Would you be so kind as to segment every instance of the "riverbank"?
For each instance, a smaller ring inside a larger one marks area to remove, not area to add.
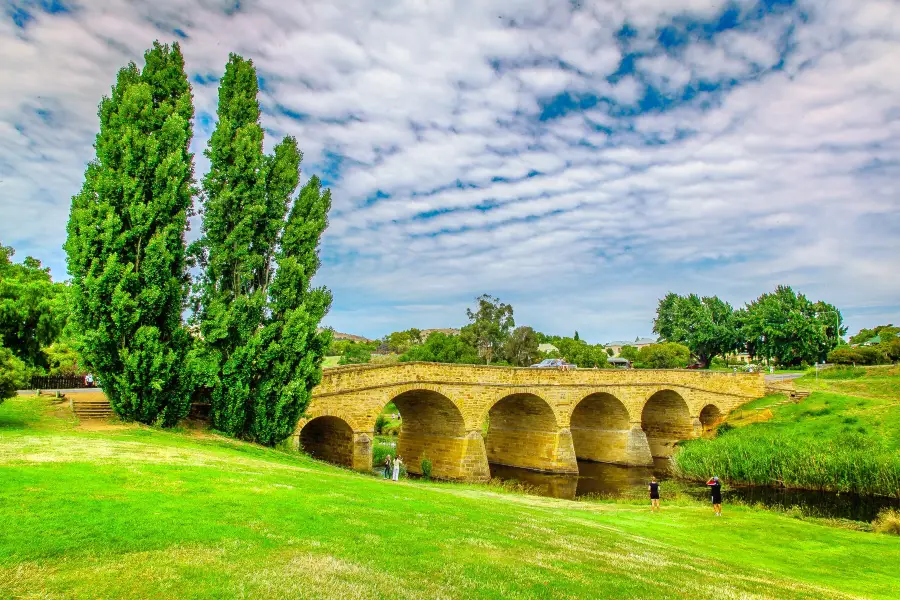
[[[783,397],[771,396],[749,403],[743,412],[753,414],[764,407],[769,411],[765,422],[756,422],[752,419],[734,419],[732,428],[722,426],[716,439],[701,439],[683,443],[673,459],[675,474],[686,479],[704,480],[714,473],[732,484],[746,484],[900,497],[900,368],[882,368],[832,369],[795,380],[796,387],[813,393],[798,403],[779,404]]]
[[[900,559],[900,542],[897,537],[826,527],[766,511],[736,506],[717,519],[707,507],[687,502],[652,515],[643,504],[563,501],[512,493],[484,486],[415,482],[392,483],[316,462],[301,455],[258,447],[198,431],[171,432],[130,425],[107,431],[86,431],[46,398],[19,397],[0,404],[0,518],[0,590],[15,598],[203,598],[236,597],[372,598],[755,597],[804,598],[891,597],[899,581],[894,566]]]

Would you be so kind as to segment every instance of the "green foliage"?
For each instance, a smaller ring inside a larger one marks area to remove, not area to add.
[[[363,364],[368,363],[371,359],[371,350],[366,345],[360,344],[355,344],[357,345],[350,346],[345,350],[339,362],[340,365],[357,364]]]
[[[732,306],[716,297],[700,297],[694,294],[684,297],[670,292],[659,303],[653,331],[669,342],[676,342],[688,347],[703,366],[708,366],[713,356],[724,356],[741,348],[742,344],[741,334]]]
[[[690,360],[691,354],[690,349],[683,345],[675,343],[659,343],[642,347],[639,351],[636,366],[643,368],[665,369],[680,368],[686,367]]]
[[[43,351],[47,358],[48,371],[50,375],[74,375],[85,374],[85,371],[79,363],[80,358],[72,340],[68,339],[62,339],[55,342],[48,347],[44,348]]]
[[[470,324],[463,328],[460,335],[470,344],[477,348],[480,356],[484,358],[487,365],[491,363],[495,354],[499,353],[515,324],[513,316],[513,309],[511,305],[503,303],[498,299],[486,294],[476,298],[477,307],[475,311],[467,308],[467,314]]]
[[[377,416],[374,429],[375,435],[383,435],[385,427],[388,423],[388,418],[382,413]]]
[[[628,360],[634,362],[639,359],[639,353],[638,348],[634,346],[626,345],[621,348],[619,355],[620,357]]]
[[[880,325],[872,329],[863,328],[855,335],[849,338],[849,344],[862,344],[877,336],[881,336],[883,341],[886,336],[896,336],[900,331],[900,327],[895,327],[892,324]]]
[[[405,331],[394,332],[384,337],[384,342],[392,352],[400,354],[404,353],[413,346],[422,343],[421,330],[413,328]]]
[[[103,99],[99,108],[100,130],[95,142],[96,158],[87,166],[83,188],[72,200],[66,246],[73,290],[72,306],[86,367],[99,377],[116,413],[125,420],[173,425],[188,412],[189,394],[184,364],[190,345],[190,336],[180,321],[189,287],[184,242],[188,213],[192,206],[193,157],[189,150],[192,134],[193,104],[179,44],[169,46],[156,43],[146,53],[143,71],[133,63],[120,70],[110,96]]]
[[[510,365],[524,367],[535,363],[541,361],[541,354],[538,348],[539,344],[537,336],[535,332],[531,327],[525,326],[520,326],[513,331],[505,343],[502,352],[503,356]]]
[[[13,248],[0,244],[0,343],[31,367],[48,368],[51,362],[43,349],[58,340],[66,324],[69,314],[69,288],[65,283],[53,283],[48,269],[42,267],[40,261],[29,256],[20,265],[11,261],[15,252]]]
[[[426,481],[431,479],[433,466],[432,461],[427,458],[423,457],[420,464],[422,476]]]
[[[795,293],[789,286],[778,286],[775,292],[764,294],[749,304],[739,316],[744,337],[752,355],[776,360],[780,365],[789,366],[819,362],[825,359],[827,353],[836,347],[841,335],[847,330],[839,324],[843,320],[839,311],[829,304],[822,302],[813,303],[802,294]]]
[[[17,357],[11,350],[5,347],[0,342],[0,404],[5,398],[14,396],[17,390],[23,389],[28,385],[29,373],[28,369],[24,362]]]
[[[827,362],[839,365],[874,365],[888,362],[887,358],[880,348],[861,346],[854,348],[844,346],[829,352],[827,356]]]
[[[567,361],[581,368],[607,368],[610,366],[607,360],[609,356],[605,347],[600,344],[593,345],[589,344],[583,340],[578,340],[568,337],[551,337],[547,343],[551,343],[558,348],[559,352],[545,355],[546,357],[559,358],[563,358]]]
[[[441,332],[433,332],[427,339],[424,344],[412,347],[409,351],[400,357],[401,362],[419,361],[432,362],[466,364],[478,364],[482,362],[475,347],[467,342],[464,337],[447,335]]]
[[[318,178],[313,176],[290,205],[299,181],[299,166],[302,158],[294,138],[285,137],[270,155],[264,155],[256,70],[251,61],[231,53],[219,90],[218,123],[205,152],[211,167],[203,182],[204,198],[202,236],[191,249],[203,273],[196,285],[195,306],[202,337],[204,365],[193,372],[208,374],[211,361],[218,375],[211,381],[212,421],[217,430],[272,446],[291,433],[298,417],[309,403],[312,388],[320,381],[322,360],[331,342],[331,330],[316,331],[331,303],[331,293],[323,288],[309,288],[319,264],[317,247],[330,210],[330,191],[322,192]]]

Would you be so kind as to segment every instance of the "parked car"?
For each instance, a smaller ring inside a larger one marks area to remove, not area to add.
[[[690,369],[701,369],[704,367],[699,363],[695,363],[690,365],[689,365],[685,368]]]
[[[536,364],[531,365],[532,368],[568,368],[572,369],[576,368],[576,364],[568,363],[565,360],[556,358],[547,358]]]

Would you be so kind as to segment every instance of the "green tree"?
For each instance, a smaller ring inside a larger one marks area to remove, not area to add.
[[[541,354],[538,348],[539,345],[535,331],[531,327],[525,326],[520,326],[513,331],[503,346],[503,355],[509,364],[515,366],[528,366],[541,360]]]
[[[292,136],[283,139],[270,155],[264,155],[256,70],[251,61],[231,53],[219,90],[218,123],[205,152],[211,167],[203,182],[203,234],[191,250],[203,272],[196,285],[196,313],[207,354],[218,367],[211,394],[213,425],[228,434],[271,445],[289,436],[297,419],[308,404],[312,389],[321,379],[321,362],[332,341],[332,331],[317,327],[331,305],[331,294],[324,288],[309,287],[319,265],[318,248],[330,208],[330,191],[322,191],[319,179],[313,176],[290,206],[299,182],[299,168],[302,157]]]
[[[619,355],[620,357],[630,361],[634,362],[638,360],[639,353],[638,348],[634,346],[626,345],[621,348]]]
[[[593,345],[589,344],[582,340],[576,340],[570,337],[553,337],[550,343],[557,347],[561,357],[581,368],[606,368],[610,366],[607,360],[609,356],[605,347],[601,344]]]
[[[49,367],[49,360],[44,348],[57,341],[67,322],[69,314],[69,290],[67,285],[53,282],[48,269],[42,267],[40,261],[29,256],[21,264],[13,263],[14,248],[0,245],[0,343],[29,366],[41,369]]]
[[[0,404],[5,398],[14,396],[18,389],[22,389],[28,385],[28,369],[23,361],[18,358],[11,350],[5,347],[0,342]]]
[[[467,313],[470,323],[461,330],[461,336],[475,346],[487,364],[490,364],[495,354],[499,352],[515,324],[513,316],[513,309],[511,305],[502,303],[499,299],[485,294],[475,299],[478,307],[475,311],[467,308]]]
[[[637,366],[644,368],[669,369],[686,367],[691,357],[691,350],[687,347],[681,344],[669,342],[653,344],[642,347],[638,352]]]
[[[684,297],[670,292],[659,303],[653,331],[666,341],[683,344],[688,347],[705,368],[714,356],[724,356],[742,347],[741,332],[732,306],[716,297],[702,297],[692,294]]]
[[[366,345],[360,344],[355,344],[348,347],[343,354],[339,362],[340,365],[357,364],[364,364],[370,362],[372,352]]]
[[[792,366],[824,360],[827,354],[838,345],[840,338],[847,330],[841,325],[842,319],[839,311],[832,306],[822,302],[814,303],[788,286],[779,286],[774,292],[764,294],[747,306],[737,318],[742,324],[742,334],[752,355],[777,361],[779,365]]]
[[[73,288],[72,313],[81,339],[81,351],[88,368],[98,375],[116,413],[126,420],[173,425],[189,410],[189,393],[184,362],[190,346],[190,336],[180,320],[189,288],[184,241],[188,213],[192,205],[193,157],[189,150],[192,134],[193,104],[179,44],[169,46],[156,43],[146,52],[143,71],[133,63],[120,70],[110,96],[103,99],[99,107],[100,131],[95,141],[96,157],[87,167],[82,191],[73,197],[65,246]]]
[[[580,339],[578,331],[576,330],[574,334],[574,340],[576,341],[580,341]]]
[[[425,341],[422,345],[414,346],[407,352],[400,357],[400,361],[405,362],[416,361],[463,364],[477,364],[481,362],[479,358],[477,349],[466,341],[462,336],[454,336],[434,331]]]

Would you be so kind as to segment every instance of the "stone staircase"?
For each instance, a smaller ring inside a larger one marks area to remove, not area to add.
[[[73,399],[71,403],[72,410],[76,417],[82,420],[86,420],[90,419],[97,420],[104,420],[112,418],[114,415],[112,408],[109,402],[105,400],[85,400],[79,401]]]

